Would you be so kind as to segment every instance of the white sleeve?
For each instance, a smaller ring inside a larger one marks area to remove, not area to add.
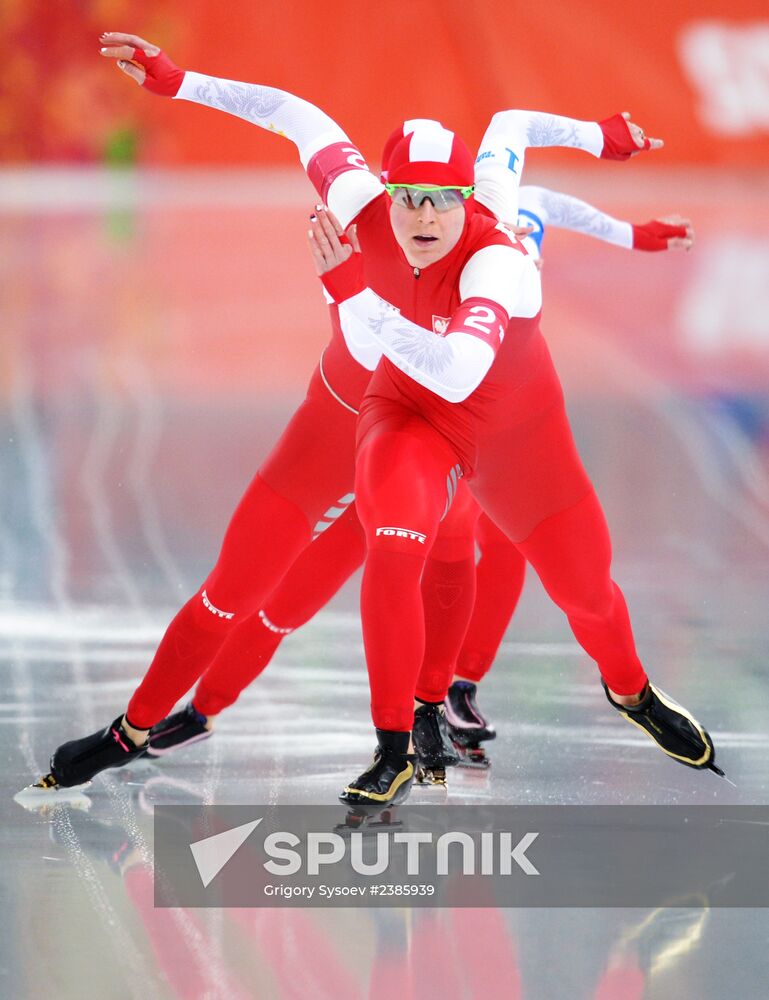
[[[394,306],[379,297],[369,287],[339,304],[340,317],[347,326],[357,326],[361,339],[366,333],[375,339],[384,355],[405,374],[449,402],[458,403],[467,398],[481,382],[490,367],[495,355],[492,347],[472,335],[457,332],[443,337],[406,319]]]
[[[627,249],[633,249],[633,232],[631,223],[619,220],[574,197],[537,186],[525,185],[520,188],[520,201],[519,208],[522,213],[530,213],[538,218],[544,226],[551,226],[572,230]],[[518,222],[522,225],[526,224],[527,220],[524,214]]]
[[[518,216],[518,190],[524,164],[525,150],[532,147],[566,147],[582,149],[600,158],[604,144],[603,132],[598,122],[588,122],[540,112],[509,110],[496,113],[492,118],[479,148],[475,169],[476,199],[487,208],[501,221],[513,222]]]
[[[340,126],[324,112],[307,101],[282,90],[265,86],[222,79],[187,71],[175,97],[223,111],[289,139],[297,146],[301,162],[318,190],[345,227],[365,205],[384,191],[380,181],[368,169],[363,158]]]
[[[349,141],[349,137],[328,115],[307,101],[275,88],[211,77],[187,70],[175,99],[182,99],[223,111],[286,137],[297,145],[302,163],[305,168],[311,157],[323,147],[339,141]]]
[[[357,327],[361,339],[366,333],[378,343],[384,355],[405,374],[447,401],[461,403],[478,387],[490,368],[505,331],[499,315],[507,322],[530,260],[512,247],[492,246],[479,251],[466,266],[460,279],[461,301],[469,300],[467,307],[461,304],[454,316],[470,314],[463,329],[450,330],[444,337],[403,317],[399,310],[367,288],[339,304],[340,318],[345,325]]]

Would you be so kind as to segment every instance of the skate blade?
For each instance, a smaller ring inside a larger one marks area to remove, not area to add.
[[[470,769],[479,770],[488,770],[491,765],[491,760],[486,754],[484,749],[476,744],[462,747],[457,746],[460,757],[458,766]]]
[[[452,742],[455,750],[459,757],[458,766],[465,766],[486,768],[489,767],[491,762],[479,740],[463,740],[453,737]]]
[[[487,758],[475,760],[468,758],[462,758],[457,766],[466,770],[483,771],[488,771],[491,767],[491,761]]]
[[[735,782],[730,779],[721,768],[717,766],[713,763],[710,763],[706,769],[712,772],[724,780],[732,786],[732,787],[737,788],[738,786]]]
[[[447,787],[445,768],[425,768],[420,766],[417,770],[415,778],[419,784],[424,785]]]
[[[362,806],[357,806],[348,810],[343,823],[337,824],[334,828],[335,832],[342,834],[358,831],[369,833],[384,829],[392,829],[403,825],[402,821],[397,819],[397,812],[398,806],[391,806],[375,809]]]
[[[42,811],[60,804],[67,804],[86,811],[91,808],[91,800],[83,791],[91,785],[90,781],[76,786],[64,787],[54,784],[43,784],[51,776],[45,776],[40,781],[25,787],[13,796],[15,802],[30,811]]]

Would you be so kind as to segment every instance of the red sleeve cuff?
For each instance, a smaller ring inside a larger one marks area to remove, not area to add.
[[[633,152],[638,152],[639,148],[634,141],[627,123],[621,114],[618,113],[598,123],[604,137],[604,146],[601,154],[601,158],[613,160],[627,160]]]
[[[320,276],[325,289],[337,304],[351,298],[366,288],[363,267],[362,254],[354,252],[348,259],[331,270]]]
[[[653,220],[645,224],[632,226],[633,236],[633,249],[648,251],[662,251],[668,249],[668,240],[677,237],[686,238],[686,227],[682,225],[674,225]]]
[[[179,90],[183,81],[185,72],[175,65],[165,53],[161,51],[157,56],[148,56],[142,49],[134,48],[131,60],[145,68],[146,76],[143,85],[145,89],[160,96],[175,97]]]

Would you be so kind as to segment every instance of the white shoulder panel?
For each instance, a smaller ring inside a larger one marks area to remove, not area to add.
[[[384,187],[378,179],[367,170],[357,169],[351,169],[340,174],[332,183],[329,189],[327,197],[328,207],[337,217],[344,229],[352,222],[361,210],[384,191]]]
[[[461,301],[475,297],[488,299],[498,303],[510,316],[514,315],[518,298],[520,285],[526,271],[527,257],[511,245],[499,244],[485,247],[473,254],[465,266],[460,277],[459,289]]]

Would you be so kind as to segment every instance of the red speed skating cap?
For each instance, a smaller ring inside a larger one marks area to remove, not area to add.
[[[430,120],[419,119],[406,122],[391,134],[383,152],[382,170],[388,182],[394,184],[428,184],[444,186],[468,187],[474,185],[474,159],[464,141],[453,132]]]
[[[403,138],[418,130],[431,129],[442,129],[443,127],[439,122],[429,119],[412,119],[405,121],[396,128],[387,139],[382,153],[381,164],[381,172],[382,180],[386,182],[391,157],[393,151]]]

